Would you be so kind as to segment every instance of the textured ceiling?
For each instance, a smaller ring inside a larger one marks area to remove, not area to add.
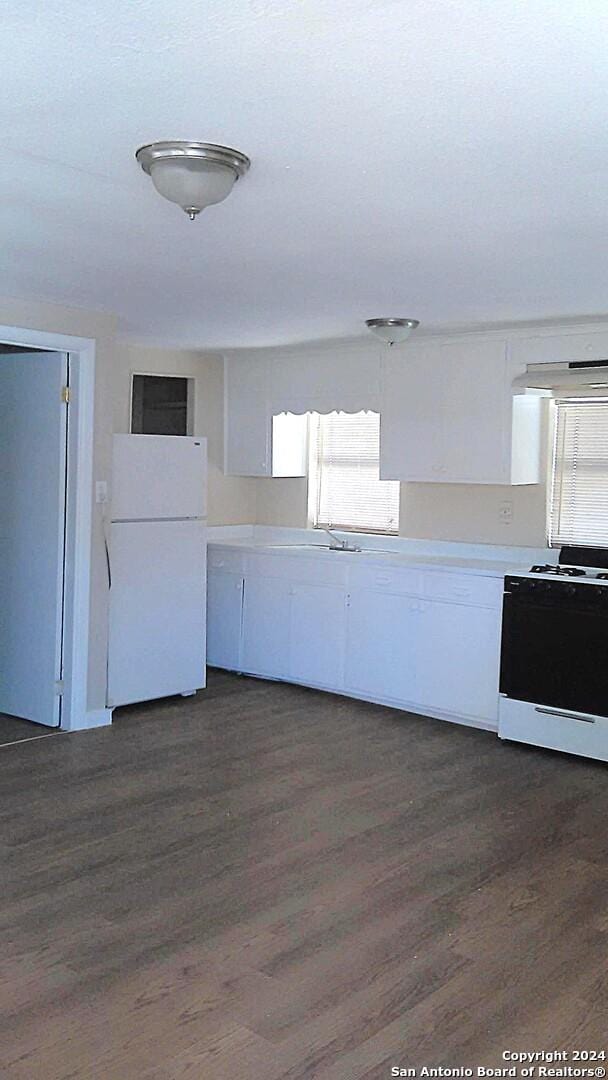
[[[0,219],[0,294],[115,312],[123,333],[138,341],[191,347],[257,345],[357,334],[365,318],[380,314],[410,314],[427,325],[595,314],[608,311],[608,7],[604,0],[399,0],[124,0],[45,0],[4,0],[2,20]],[[197,138],[235,146],[252,157],[252,168],[224,204],[210,208],[193,225],[179,209],[159,197],[132,157],[137,145],[160,138]]]

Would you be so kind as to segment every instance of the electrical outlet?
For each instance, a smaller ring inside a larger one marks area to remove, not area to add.
[[[510,501],[501,502],[499,509],[499,517],[501,522],[506,525],[510,525],[513,520],[513,503]]]
[[[108,497],[108,489],[106,481],[101,480],[96,482],[95,487],[96,504],[103,504],[107,503]]]

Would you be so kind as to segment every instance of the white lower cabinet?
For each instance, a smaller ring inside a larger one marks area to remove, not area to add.
[[[290,657],[289,636],[291,596],[291,584],[287,578],[264,576],[247,575],[245,582],[241,660],[241,670],[247,673],[281,679],[287,679],[289,675],[289,661]]]
[[[495,723],[498,719],[498,689],[500,646],[500,617],[496,610],[456,603],[422,600],[419,605],[417,616],[418,622],[414,635],[416,642],[416,702],[431,709]]]
[[[345,671],[345,690],[368,697],[401,701],[412,700],[417,676],[415,637],[416,618],[414,607],[421,602],[410,597],[379,592],[364,587],[352,591],[348,598]]]
[[[321,585],[297,583],[291,591],[289,634],[289,675],[294,681],[334,689],[342,689],[344,682],[345,631],[346,627],[346,594],[343,588]]]
[[[242,574],[228,571],[210,566],[208,574],[207,603],[207,619],[208,635],[207,664],[236,671],[240,664],[240,649],[244,578]]]
[[[209,559],[209,663],[245,673],[325,688],[410,709],[490,727],[497,726],[502,579],[444,572],[403,569],[386,571],[360,561],[348,571],[344,562],[313,556],[310,560],[267,554],[251,555],[240,567],[217,555]]]
[[[346,690],[356,694],[388,700],[493,723],[497,723],[500,622],[497,611],[484,608],[364,590],[352,593],[349,601],[346,649]]]

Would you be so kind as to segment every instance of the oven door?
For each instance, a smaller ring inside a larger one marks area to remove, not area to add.
[[[549,595],[530,595],[507,585],[504,598],[501,655],[500,692],[509,698],[599,716],[608,716],[608,587],[582,585],[571,597],[557,583]]]

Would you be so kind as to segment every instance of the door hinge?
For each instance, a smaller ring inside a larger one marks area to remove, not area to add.
[[[61,396],[61,400],[63,404],[69,404],[71,400],[71,394],[69,386],[66,385],[62,387]]]
[[[63,696],[64,692],[64,679],[59,679],[61,680],[56,680],[55,685],[55,692],[57,696]]]

